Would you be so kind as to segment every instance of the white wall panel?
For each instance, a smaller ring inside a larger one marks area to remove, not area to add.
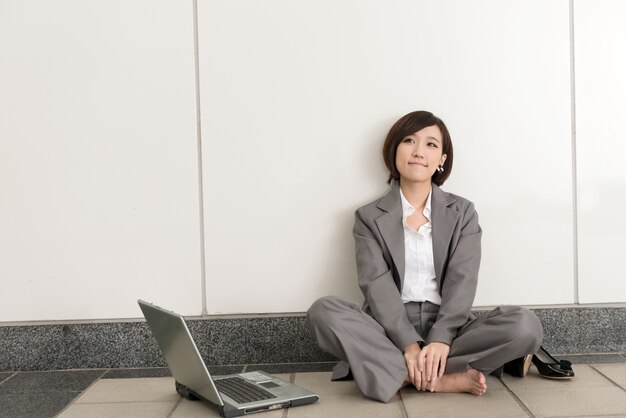
[[[459,43],[465,42],[467,46],[460,54],[463,58],[456,82],[458,91],[462,91],[461,83],[468,86],[462,106],[453,105],[454,113],[450,124],[457,154],[453,174],[446,188],[474,200],[483,230],[483,256],[476,305],[517,304],[528,305],[574,303],[573,216],[568,2],[554,2],[489,2],[479,13],[466,10],[471,24],[459,33]]]
[[[477,305],[565,303],[573,302],[572,214],[569,85],[568,2],[519,1],[351,1],[207,0],[198,2],[204,168],[206,253],[209,312],[272,312],[305,310],[315,298],[331,293],[355,299],[360,297],[356,284],[351,229],[354,209],[384,192],[386,176],[379,154],[385,133],[397,118],[415,109],[430,109],[447,121],[456,146],[455,169],[447,189],[475,201],[484,231],[484,253]]]
[[[626,132],[623,125],[626,91],[626,3],[619,1],[574,1],[575,31],[577,133],[577,158],[579,214],[578,219],[579,253],[579,286],[581,303],[626,302],[626,283],[623,263],[626,258],[624,239],[626,235],[626,169],[623,162],[626,151]]]
[[[188,314],[200,314],[200,266],[193,48],[193,23],[191,2],[165,1],[4,1],[0,2],[0,240],[2,294],[0,321],[134,317],[141,316],[135,301],[140,296]]]

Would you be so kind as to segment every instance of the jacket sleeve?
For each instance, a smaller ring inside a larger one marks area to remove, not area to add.
[[[358,282],[360,288],[371,309],[374,318],[382,325],[391,341],[402,351],[410,344],[414,342],[424,342],[409,321],[399,292],[392,275],[392,266],[388,265],[383,256],[383,251],[379,242],[366,222],[363,211],[359,208],[355,215],[355,222],[353,233],[355,239]]]
[[[441,292],[442,300],[437,318],[429,333],[426,343],[437,342],[442,342],[450,345],[459,328],[465,324],[470,316],[476,291],[481,254],[481,236],[482,232],[478,220],[478,216],[471,202],[461,218],[461,228],[460,235],[455,246],[450,249],[446,271],[442,281],[442,287]]]

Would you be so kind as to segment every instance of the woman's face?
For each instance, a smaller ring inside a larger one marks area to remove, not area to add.
[[[445,162],[446,155],[442,153],[443,140],[442,139],[442,134],[438,126],[435,125],[424,128],[411,135],[404,137],[398,146],[396,154],[396,165],[401,177],[401,182],[406,183],[429,182],[437,167]]]

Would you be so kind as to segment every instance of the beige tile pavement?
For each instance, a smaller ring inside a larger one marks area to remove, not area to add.
[[[348,395],[325,395],[320,397],[320,400],[313,404],[288,409],[288,418],[318,418],[323,417],[334,418],[338,417],[345,418],[362,418],[366,417],[385,418],[400,418],[404,417],[403,406],[398,396],[394,397],[390,402],[386,404],[370,400],[362,396]]]
[[[294,382],[320,395],[320,400],[313,404],[289,409],[288,418],[311,418],[324,417],[361,418],[365,417],[388,418],[404,418],[403,406],[399,396],[395,396],[390,402],[386,404],[374,401],[363,396],[353,381],[330,381],[331,372],[316,372],[312,373],[296,373]]]
[[[536,417],[566,417],[589,416],[618,415],[626,415],[626,393],[619,387],[613,386],[609,387],[555,389],[549,390],[535,389],[519,390],[515,393]]]
[[[81,417],[167,417],[174,408],[179,400],[179,395],[175,392],[174,379],[170,377],[156,378],[103,379],[99,380],[90,387],[72,404],[63,411],[59,416],[64,418]]]
[[[175,380],[171,377],[161,377],[159,378],[140,378],[118,379],[101,379],[94,384],[74,402],[77,403],[108,403],[131,402],[170,402],[177,403],[179,396],[175,389]]]
[[[353,381],[330,382],[331,372],[284,374],[277,375],[286,380],[293,378],[296,383],[319,394],[321,399],[314,404],[294,408],[263,413],[259,416],[268,418],[369,417],[383,418],[418,417],[492,417],[496,418],[536,416],[543,417],[626,416],[626,364],[614,364],[575,365],[577,377],[570,381],[556,381],[541,378],[534,368],[524,380],[506,375],[501,380],[488,375],[488,393],[484,396],[478,397],[467,394],[446,394],[418,392],[413,388],[405,388],[388,403],[384,404],[365,398],[360,392]],[[174,387],[174,379],[170,377],[153,378],[103,379],[96,382],[59,416],[64,417],[183,417],[219,417],[217,407],[204,402],[193,402],[180,398]]]
[[[167,417],[177,402],[126,402],[122,403],[72,404],[58,416],[61,418],[117,418],[121,417],[152,418]]]
[[[178,418],[209,417],[220,417],[218,410],[216,406],[206,402],[198,401],[190,401],[186,399],[181,399],[181,401],[176,407],[171,416]]]
[[[533,367],[526,378],[521,379],[505,375],[502,380],[510,389],[536,417],[558,417],[599,416],[608,415],[615,416],[626,415],[626,391],[617,386],[603,375],[603,373],[617,383],[619,381],[623,381],[622,373],[626,374],[626,364],[601,364],[587,365],[579,364],[573,366],[577,376],[569,380],[554,380],[542,378]]]
[[[506,386],[514,392],[531,388],[534,390],[565,390],[585,388],[599,388],[615,386],[591,366],[582,364],[573,366],[576,374],[574,378],[566,380],[558,380],[542,378],[533,366],[525,378],[518,378],[505,374],[502,379]]]
[[[507,390],[489,390],[486,394],[480,397],[469,394],[431,393],[414,391],[410,392],[402,391],[402,398],[408,417],[440,417],[444,418],[457,417],[472,418],[476,417],[485,418],[515,418],[528,416],[524,409]]]
[[[334,396],[343,395],[362,396],[354,381],[353,380],[339,381],[332,381],[330,380],[332,373],[330,372],[314,372],[310,373],[296,373],[294,383],[320,395],[321,396],[330,395]]]
[[[618,364],[594,364],[591,366],[626,390],[626,363],[620,363]]]

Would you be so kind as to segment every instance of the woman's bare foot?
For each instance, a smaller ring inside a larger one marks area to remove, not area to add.
[[[445,375],[436,379],[433,383],[429,384],[428,390],[434,392],[444,392],[448,393],[465,392],[478,396],[484,395],[486,393],[487,389],[486,379],[483,373],[474,369],[466,370],[468,371]]]

